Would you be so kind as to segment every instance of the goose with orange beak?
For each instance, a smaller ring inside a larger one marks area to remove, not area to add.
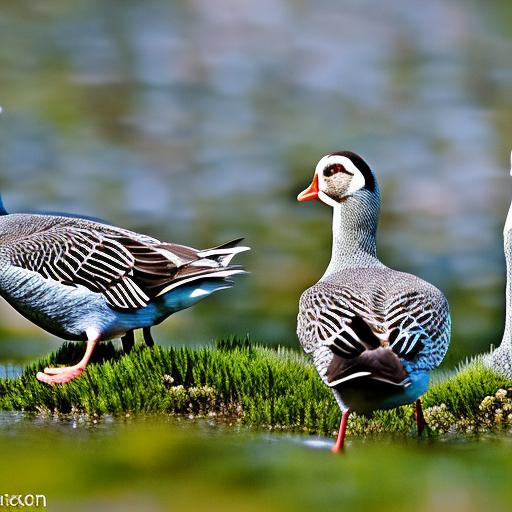
[[[332,450],[336,452],[342,449],[350,411],[366,414],[376,409],[387,409],[415,402],[417,427],[420,434],[425,425],[419,398],[428,388],[430,371],[441,363],[448,349],[451,325],[448,302],[440,290],[418,277],[388,268],[377,258],[376,237],[380,205],[380,192],[375,174],[360,156],[350,151],[341,151],[324,156],[317,165],[311,185],[297,196],[299,202],[317,199],[333,208],[333,239],[331,260],[324,274],[318,282],[303,293],[300,300],[297,330],[299,340],[306,353],[310,354],[321,378],[331,389],[342,412],[342,418],[336,443]]]

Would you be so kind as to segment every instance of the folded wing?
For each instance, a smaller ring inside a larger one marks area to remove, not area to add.
[[[13,265],[38,273],[44,277],[71,286],[82,285],[94,292],[102,293],[111,307],[124,310],[144,307],[153,299],[195,279],[222,278],[244,272],[239,266],[228,266],[232,256],[249,248],[238,246],[239,239],[219,247],[202,251],[178,244],[163,243],[158,240],[131,232],[93,223],[84,227],[83,223],[76,226],[67,221],[18,239],[10,244],[9,253]]]

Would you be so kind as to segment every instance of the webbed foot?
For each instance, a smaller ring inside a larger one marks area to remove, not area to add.
[[[63,384],[72,380],[80,376],[83,372],[85,368],[78,366],[73,366],[69,367],[49,368],[44,368],[44,373],[39,371],[35,377],[40,381],[49,384]]]

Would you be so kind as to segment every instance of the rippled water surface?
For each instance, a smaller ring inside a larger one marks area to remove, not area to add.
[[[503,323],[503,263],[500,233],[512,188],[507,172],[511,130],[512,78],[510,63],[512,44],[508,2],[479,3],[436,0],[421,5],[401,0],[380,5],[369,1],[296,2],[285,0],[252,3],[217,0],[209,2],[67,2],[58,1],[29,4],[1,2],[0,23],[0,105],[0,183],[6,206],[12,210],[60,210],[88,214],[167,239],[204,247],[237,236],[246,236],[254,252],[239,259],[253,272],[233,289],[167,321],[159,330],[160,342],[202,342],[227,333],[246,334],[266,342],[295,343],[294,324],[299,293],[321,275],[329,257],[330,214],[321,204],[298,205],[293,198],[310,180],[317,159],[327,151],[351,147],[365,156],[378,172],[384,199],[380,235],[380,253],[387,263],[430,279],[445,291],[452,304],[455,337],[447,365],[499,341]],[[43,337],[4,305],[0,311],[4,342],[14,334]],[[48,351],[49,341],[30,352],[30,358]],[[8,343],[0,343],[0,357],[7,357]]]

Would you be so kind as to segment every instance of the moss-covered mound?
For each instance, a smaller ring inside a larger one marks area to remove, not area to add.
[[[84,414],[93,417],[109,414],[144,413],[163,413],[207,416],[258,427],[331,435],[338,428],[339,411],[330,391],[321,381],[309,360],[297,352],[280,348],[276,350],[260,346],[253,346],[246,340],[226,340],[213,347],[193,348],[169,348],[136,346],[128,356],[118,351],[110,343],[97,347],[93,361],[81,377],[65,385],[52,387],[38,382],[35,378],[36,372],[49,365],[73,363],[80,359],[84,347],[80,344],[64,344],[59,351],[29,367],[16,379],[0,379],[0,409],[30,411],[45,414]],[[512,382],[494,373],[478,362],[473,362],[454,376],[434,385],[423,399],[426,417],[434,431],[445,432],[451,431],[478,432],[482,430],[512,427],[512,402],[506,390],[512,386]],[[392,433],[403,435],[414,432],[413,407],[407,406],[391,411],[376,411],[371,418],[353,415],[349,424],[351,434]]]

